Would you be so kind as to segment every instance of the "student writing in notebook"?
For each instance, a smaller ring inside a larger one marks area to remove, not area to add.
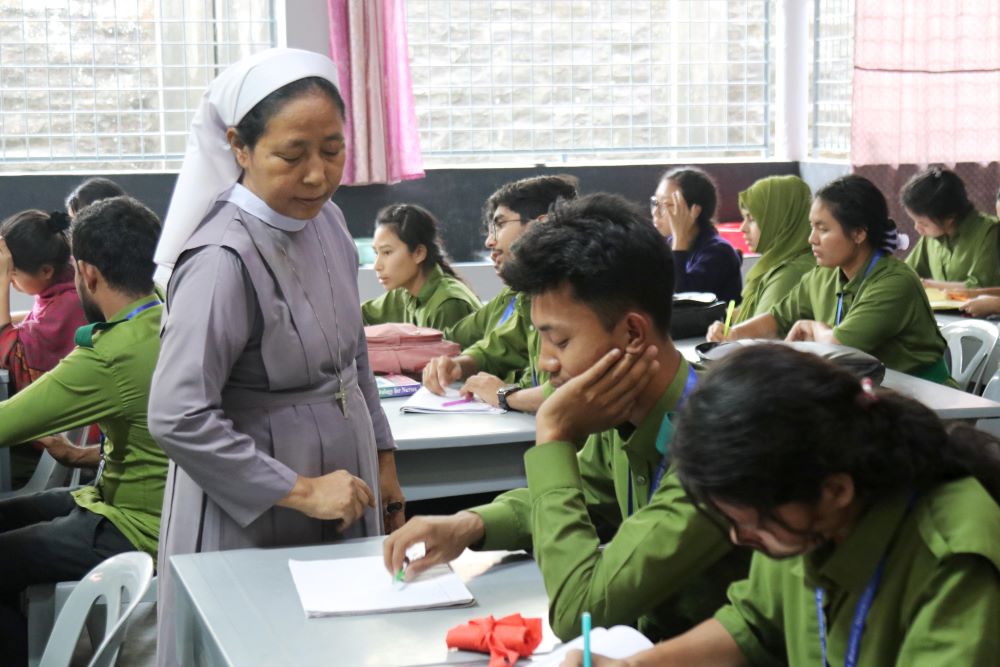
[[[749,578],[730,587],[728,604],[692,631],[620,662],[594,658],[594,667],[629,667],[782,665],[935,666],[987,667],[996,665],[1000,642],[1000,442],[966,425],[945,426],[929,408],[912,399],[871,385],[817,357],[778,346],[757,346],[736,352],[707,374],[681,411],[672,453],[680,480],[696,502],[726,519],[722,527],[735,543],[754,549]],[[662,575],[651,569],[644,578],[651,586]],[[580,666],[579,652],[563,663],[567,667]]]
[[[547,376],[537,368],[539,338],[530,321],[530,297],[506,287],[477,313],[469,316],[447,331],[445,336],[465,346],[461,356],[434,358],[423,370],[423,383],[430,391],[440,394],[452,382],[463,380],[462,393],[475,396],[495,407],[533,413],[544,399],[543,388]],[[523,179],[504,185],[489,197],[484,214],[487,230],[486,247],[490,249],[494,266],[503,281],[502,267],[511,255],[511,247],[533,222],[542,219],[555,201],[574,199],[577,195],[577,178],[566,175],[546,175]]]
[[[375,257],[374,268],[379,281],[388,293],[362,303],[361,309],[365,325],[398,322],[444,330],[480,308],[481,303],[476,295],[457,275],[446,258],[438,232],[439,222],[426,208],[413,204],[397,204],[382,209],[377,215],[373,243]]]
[[[925,286],[942,289],[981,288],[1000,286],[1000,227],[992,216],[980,213],[968,198],[964,183],[955,172],[939,167],[931,167],[911,178],[904,186],[899,197],[920,238],[905,261],[916,271]]]
[[[486,549],[530,549],[540,566],[550,601],[550,622],[556,634],[565,640],[578,634],[581,611],[590,611],[597,626],[636,622],[652,638],[671,636],[707,617],[722,596],[727,582],[746,574],[745,555],[735,552],[707,516],[696,510],[679,485],[670,463],[671,416],[698,381],[694,370],[675,348],[669,336],[673,284],[672,255],[642,211],[617,196],[600,194],[558,204],[545,222],[527,230],[501,272],[512,288],[532,296],[531,316],[541,338],[540,364],[557,388],[538,411],[536,445],[523,457],[529,486],[500,495],[492,503],[447,517],[416,517],[387,539],[383,550],[387,569],[397,572],[410,545],[424,541],[428,555],[408,565],[409,576],[458,556],[466,547]],[[613,535],[601,549],[602,536]]]

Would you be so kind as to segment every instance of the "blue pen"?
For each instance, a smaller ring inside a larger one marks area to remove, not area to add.
[[[588,612],[583,612],[581,620],[582,627],[583,647],[583,667],[591,667],[592,664],[590,644],[591,618],[591,614]]]

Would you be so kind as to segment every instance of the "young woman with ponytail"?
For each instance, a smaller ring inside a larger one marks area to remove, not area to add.
[[[766,312],[730,329],[729,335],[724,337],[721,326],[713,325],[707,336],[709,340],[783,337],[787,340],[815,341],[847,345],[875,355],[889,368],[941,383],[951,383],[943,355],[947,345],[940,333],[921,282],[915,273],[892,254],[899,244],[895,224],[889,217],[886,200],[874,184],[861,176],[849,175],[833,180],[816,194],[810,212],[811,233],[809,239],[817,264],[787,296]]]
[[[729,587],[729,604],[692,631],[624,661],[594,660],[594,667],[692,665],[855,665],[862,667],[958,665],[976,667],[997,665],[1000,638],[1000,441],[965,424],[946,426],[928,408],[910,398],[876,387],[813,355],[774,345],[759,345],[732,354],[703,377],[681,411],[670,450],[677,476],[693,501],[719,520],[734,542],[755,549],[749,578]]]
[[[446,258],[438,237],[438,222],[429,211],[415,204],[400,204],[384,208],[377,214],[373,245],[376,256],[374,267],[379,281],[387,291],[385,295],[362,303],[362,314],[366,325],[393,322],[402,322],[444,330],[481,307],[481,303],[473,291],[458,277]]]

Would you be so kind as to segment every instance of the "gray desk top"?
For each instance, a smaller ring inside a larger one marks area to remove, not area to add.
[[[287,566],[288,558],[313,559],[381,555],[382,538],[370,538],[331,545],[295,548],[239,550],[176,556],[170,562],[177,579],[179,600],[180,627],[190,627],[196,636],[189,638],[203,652],[194,659],[202,664],[239,666],[274,665],[318,666],[343,665],[377,667],[486,664],[488,655],[449,651],[444,641],[448,628],[490,614],[497,618],[517,612],[525,616],[544,618],[544,639],[537,652],[550,651],[557,643],[547,621],[547,599],[539,569],[527,555],[503,552],[465,553],[453,565],[477,600],[473,607],[332,618],[306,619]]]
[[[1000,418],[1000,404],[966,392],[961,391],[899,372],[887,369],[882,385],[918,400],[935,411],[941,419],[983,419]],[[700,338],[675,340],[675,344],[687,360],[697,361],[697,355],[694,349],[695,345],[704,341]]]
[[[449,414],[404,414],[399,412],[399,407],[405,403],[406,398],[390,398],[381,402],[397,445],[400,450],[440,449],[459,446],[463,447],[502,444],[516,442],[535,442],[535,422],[534,415],[516,412],[509,412],[501,415]]]

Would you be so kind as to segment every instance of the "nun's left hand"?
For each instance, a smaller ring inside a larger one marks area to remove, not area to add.
[[[401,527],[405,522],[405,499],[397,478],[394,450],[378,451],[379,467],[379,480],[382,508],[386,534],[390,533]]]

